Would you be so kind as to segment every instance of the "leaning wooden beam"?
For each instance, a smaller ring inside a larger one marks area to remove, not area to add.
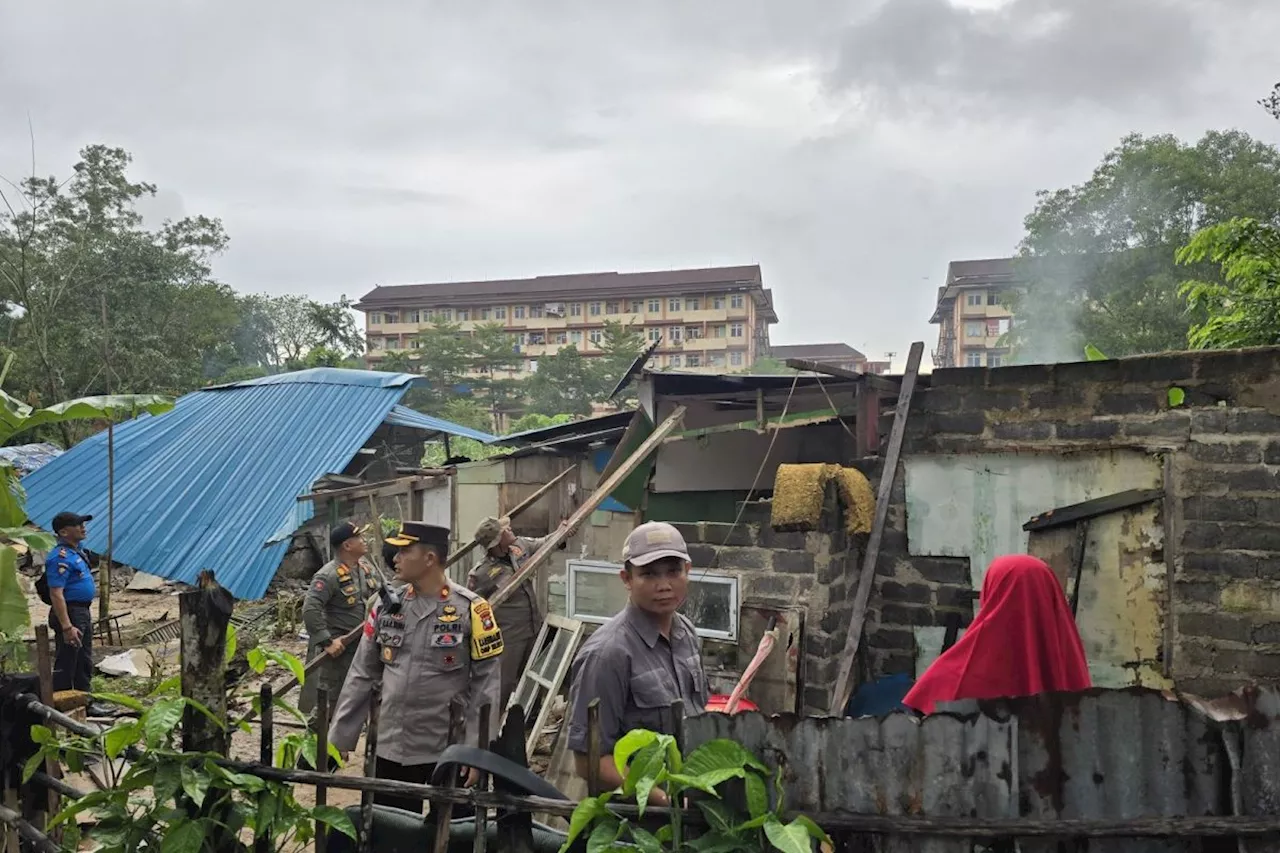
[[[923,352],[923,342],[914,342],[910,349],[906,371],[902,378],[895,416],[880,479],[872,528],[868,540],[849,624],[847,639],[840,658],[840,665],[829,714],[842,717],[852,690],[852,675],[864,628],[869,599],[875,576],[880,547],[886,523],[893,485],[904,440],[906,424]]]
[[[901,386],[895,380],[874,374],[863,373],[813,360],[792,358],[785,361],[786,366],[795,370],[826,375],[836,378],[853,380],[865,383],[869,387],[882,392],[896,394]]]
[[[513,518],[519,515],[535,503],[572,472],[579,467],[575,464],[568,467],[506,513],[506,518]],[[447,556],[446,568],[451,566],[471,552],[480,543],[474,538]]]
[[[526,579],[541,567],[572,531],[577,529],[667,437],[683,419],[686,410],[684,406],[678,406],[644,441],[641,445],[604,480],[598,484],[591,496],[572,513],[566,524],[549,535],[535,554],[530,557],[512,580],[492,597],[490,602],[495,608],[512,595]]]

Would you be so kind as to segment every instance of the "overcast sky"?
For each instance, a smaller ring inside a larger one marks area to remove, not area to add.
[[[927,320],[949,260],[1012,254],[1036,191],[1083,181],[1104,152],[1131,130],[1196,138],[1207,129],[1236,127],[1280,143],[1280,126],[1254,104],[1280,77],[1280,3],[1269,0],[795,0],[751,3],[729,0],[408,2],[60,0],[0,3],[0,174],[18,178],[27,170],[28,116],[34,128],[39,172],[65,174],[80,146],[100,141],[132,151],[137,175],[162,188],[151,215],[208,214],[222,218],[232,240],[216,274],[241,291],[358,297],[376,284],[760,262],[781,316],[774,343],[845,341],[876,358],[937,337]]]

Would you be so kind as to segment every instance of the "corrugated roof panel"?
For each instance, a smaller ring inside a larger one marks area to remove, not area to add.
[[[412,376],[323,369],[199,391],[179,399],[173,410],[157,417],[144,416],[120,425],[115,429],[115,560],[171,580],[194,584],[201,570],[212,569],[220,583],[240,599],[257,599],[264,594],[285,552],[289,534],[310,511],[309,503],[299,516],[298,498],[323,474],[342,470],[406,392]],[[106,433],[97,434],[23,479],[31,519],[45,525],[58,511],[69,510],[95,515],[86,546],[97,553],[106,549]]]
[[[483,443],[495,442],[499,437],[441,419],[426,415],[401,405],[394,405],[386,419],[386,423],[397,426],[474,439]]]

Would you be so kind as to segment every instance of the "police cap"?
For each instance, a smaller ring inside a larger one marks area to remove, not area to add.
[[[55,534],[59,531],[65,528],[78,526],[93,519],[93,515],[82,515],[77,513],[64,511],[55,515],[52,521],[51,529]]]
[[[399,547],[407,547],[411,545],[420,543],[434,546],[447,553],[450,533],[449,528],[427,524],[423,522],[403,521],[397,534],[384,540],[389,544]]]
[[[352,522],[348,521],[334,527],[331,532],[330,538],[330,542],[333,547],[337,548],[350,539],[360,536],[367,530],[367,526],[363,527],[359,526]]]

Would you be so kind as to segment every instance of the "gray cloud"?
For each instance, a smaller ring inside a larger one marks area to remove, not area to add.
[[[1232,1],[1230,17],[1208,0],[1015,0],[990,12],[972,11],[977,0],[912,0],[743,4],[726,0],[608,4],[574,0],[349,4],[328,0],[220,3],[66,0],[0,4],[0,175],[25,174],[28,113],[35,128],[40,171],[66,173],[78,148],[93,141],[121,145],[136,154],[136,174],[168,193],[156,208],[220,216],[232,239],[217,274],[244,292],[304,291],[323,298],[360,294],[376,283],[759,262],[782,310],[775,341],[844,340],[874,355],[935,334],[926,320],[948,260],[1012,252],[1036,189],[1079,182],[1125,132],[1174,132],[1194,138],[1210,127],[1236,126],[1280,140],[1280,127],[1253,104],[1279,77],[1280,10],[1261,0]]]

